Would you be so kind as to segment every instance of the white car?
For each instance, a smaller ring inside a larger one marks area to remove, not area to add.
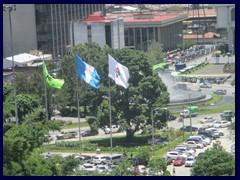
[[[201,122],[199,123],[209,123],[214,121],[215,119],[211,116],[207,116],[205,117],[199,121]]]
[[[92,159],[92,163],[97,164],[105,164],[106,157],[104,156],[96,156]]]
[[[203,148],[204,146],[204,145],[200,143],[196,143],[195,141],[188,141],[183,144],[190,146],[189,147],[199,148]]]
[[[185,167],[193,167],[196,162],[196,158],[192,156],[191,156],[187,157],[187,158],[185,162]]]
[[[116,133],[121,131],[121,130],[119,125],[112,125],[112,133]],[[105,133],[105,134],[109,134],[111,132],[111,128],[109,127],[107,127],[104,129]]]
[[[138,165],[138,167],[137,167],[140,173],[143,173],[147,171],[147,168],[143,165]]]
[[[219,136],[223,136],[224,134],[224,132],[215,128],[208,128],[205,130],[209,130],[217,134],[219,134]]]
[[[191,136],[188,138],[198,138],[199,139],[208,145],[212,144],[211,143],[211,142],[210,138],[207,138],[203,139],[202,136],[194,135],[196,136]]]
[[[215,123],[214,123],[213,127],[218,128],[229,127],[231,124],[231,122],[227,121],[219,121]]]
[[[98,172],[103,172],[107,171],[107,169],[105,165],[98,165],[97,164],[96,169]]]
[[[193,157],[195,155],[195,151],[194,150],[187,147],[175,147],[175,150],[180,150],[182,152],[186,152],[192,155]]]
[[[167,154],[167,156],[169,156],[173,159],[171,160],[175,160],[180,154],[180,152],[175,150],[175,151],[170,150]]]
[[[95,169],[97,168],[93,168],[95,167],[91,164],[85,163],[87,164],[82,164],[84,165],[80,166],[80,170],[93,171],[97,170]]]
[[[218,120],[216,120],[210,123],[207,123],[207,126],[208,128],[213,127],[214,124],[220,121]]]

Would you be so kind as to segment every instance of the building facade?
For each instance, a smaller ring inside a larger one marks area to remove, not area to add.
[[[221,34],[226,34],[228,41],[228,50],[233,53],[235,53],[235,4],[214,4],[213,6],[215,7],[217,14],[217,32]]]
[[[91,42],[96,42],[101,47],[102,47],[107,44],[110,48],[115,49],[120,49],[125,47],[124,38],[124,26],[123,19],[105,19],[104,15],[98,14],[94,14],[89,16],[87,20],[82,22],[80,21],[75,21],[71,22],[70,27],[72,43],[72,47],[82,43]]]
[[[182,21],[187,19],[187,14],[173,15],[162,15],[162,16],[150,14],[142,14],[140,15],[136,15],[129,17],[124,18],[124,22],[125,46],[130,48],[134,48],[134,49],[146,51],[149,45],[153,41],[157,42],[161,45],[162,49],[166,51],[168,50],[175,49],[177,44],[182,44],[183,40],[182,33],[183,35],[183,25]]]
[[[29,52],[30,50],[37,49],[37,43],[36,24],[34,6],[33,4],[17,4],[16,7],[16,11],[11,11],[10,13],[12,24],[12,31],[13,47],[14,55],[22,53]],[[8,57],[12,55],[11,52],[11,42],[10,35],[9,12],[4,10],[3,15],[3,57]]]
[[[143,51],[147,50],[149,45],[154,41],[160,44],[163,50],[171,50],[176,48],[178,44],[182,44],[183,40],[182,33],[183,35],[183,26],[182,21],[187,19],[187,14],[175,15],[166,15],[162,16],[151,14],[137,14],[133,15],[131,14],[122,16],[114,14],[114,16],[93,15],[89,16],[88,20],[83,22],[73,22],[73,24],[69,27],[73,29],[72,38],[73,45],[75,45],[86,42],[94,42],[98,43],[101,47],[106,44],[110,47],[114,49],[121,48],[129,48]]]
[[[45,53],[53,55],[53,59],[57,59],[63,57],[67,53],[66,48],[67,45],[71,44],[70,37],[69,22],[75,20],[85,20],[91,14],[97,11],[105,12],[105,4],[16,4],[16,11],[11,11],[12,18],[13,40],[14,54],[24,53],[34,49],[42,50]],[[4,30],[4,42],[4,57],[11,56],[9,21],[8,13],[4,12],[3,24]]]

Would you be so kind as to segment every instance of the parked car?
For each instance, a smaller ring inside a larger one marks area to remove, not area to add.
[[[204,83],[200,85],[200,88],[212,88],[212,85],[209,83]]]
[[[208,128],[205,130],[209,130],[216,134],[220,136],[223,136],[224,134],[224,132],[215,128]]]
[[[209,123],[214,121],[215,119],[211,116],[207,116],[205,117],[199,121],[201,122],[199,123]]]
[[[105,165],[97,165],[96,167],[96,171],[100,172],[104,172],[108,170],[107,169]]]
[[[173,161],[174,160],[180,155],[180,152],[176,150],[175,151],[171,151],[167,152],[167,156],[171,157]]]
[[[146,167],[143,165],[138,165],[137,168],[140,173],[143,173],[147,171]]]
[[[168,142],[167,138],[154,138],[154,144],[168,144]],[[152,137],[150,140],[149,138],[147,144],[150,145],[152,144]]]
[[[227,121],[219,121],[215,123],[214,122],[213,127],[218,128],[229,127],[231,124],[231,122]]]
[[[76,156],[75,157],[75,158],[85,162],[86,163],[91,163],[92,161],[92,156],[86,155],[78,155]]]
[[[201,140],[202,141],[203,141],[208,145],[212,144],[211,143],[211,142],[210,138],[205,138],[207,137],[203,138],[202,136],[198,135],[193,135],[195,136],[191,136],[188,138],[197,138]]]
[[[195,152],[196,154],[196,149],[192,147],[182,144],[180,145],[176,145],[175,148],[180,147],[185,147]]]
[[[182,152],[186,152],[194,156],[195,154],[195,150],[193,149],[188,148],[190,147],[176,147],[173,149],[178,150],[180,150]]]
[[[173,161],[173,165],[176,166],[180,166],[184,164],[185,164],[186,159],[184,157],[180,156],[179,156]]]
[[[168,120],[169,121],[176,120],[177,117],[173,115],[169,115]]]
[[[121,129],[119,125],[112,125],[112,133],[121,132]],[[108,127],[104,128],[104,130],[105,134],[109,134],[111,132],[111,128],[109,127]]]
[[[185,167],[193,167],[196,162],[196,158],[192,156],[190,156],[186,159],[185,163]]]
[[[215,94],[222,95],[226,95],[227,91],[222,89],[219,89],[213,92]]]
[[[182,126],[180,129],[180,130],[188,132],[191,132],[191,127],[192,129],[192,131],[198,131],[198,128],[196,127],[192,127],[194,126],[190,127],[192,126]]]
[[[199,143],[198,143],[195,141],[188,141],[183,144],[185,144],[191,147],[198,148],[202,148],[205,146],[203,144]]]
[[[61,131],[60,133],[56,135],[56,136],[58,140],[70,138],[75,138],[77,136],[77,132],[73,131]]]
[[[207,137],[211,138],[215,140],[217,137],[212,131],[205,130],[201,130],[200,132],[199,130],[197,135],[202,134],[206,136]]]
[[[235,113],[230,110],[225,110],[227,111],[223,111],[225,112],[219,116],[224,115],[228,115],[232,117],[235,117]]]
[[[82,164],[84,165],[80,166],[80,170],[93,171],[97,170],[96,169],[92,164],[85,163],[87,164]]]
[[[166,155],[162,157],[165,161],[167,165],[170,165],[172,162],[172,158],[170,156]]]
[[[90,136],[98,135],[100,133],[96,130],[87,130],[81,133],[81,134],[83,137]]]
[[[92,159],[92,163],[97,164],[105,164],[106,157],[104,156],[96,156]]]
[[[200,143],[204,145],[205,148],[207,145],[207,143],[203,141],[200,137],[190,137],[192,138],[189,137],[186,141],[186,142],[189,141],[195,141],[196,143]]]

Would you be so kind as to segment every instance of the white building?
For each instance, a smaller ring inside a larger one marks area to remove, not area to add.
[[[215,4],[211,6],[213,6],[215,7],[217,14],[217,27],[216,27],[218,30],[223,29],[227,31],[228,43],[228,45],[229,51],[235,53],[235,4]]]

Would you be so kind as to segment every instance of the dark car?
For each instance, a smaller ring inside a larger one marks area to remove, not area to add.
[[[198,128],[196,127],[192,127],[194,126],[190,127],[192,126],[182,126],[180,129],[180,130],[188,132],[191,132],[191,128],[192,130],[193,131],[198,131]]]
[[[83,137],[90,136],[98,135],[99,134],[98,131],[92,130],[88,130],[81,133],[81,134]]]
[[[169,121],[176,120],[176,116],[172,115],[169,115],[168,120]]]
[[[172,162],[172,158],[169,156],[166,155],[162,157],[165,161],[167,165],[170,165]]]
[[[217,138],[215,134],[211,131],[207,130],[202,130],[198,131],[198,134],[202,134],[206,136],[207,137],[209,137],[215,140]]]
[[[213,92],[215,94],[222,95],[226,95],[226,92],[228,91],[221,89],[219,89]]]
[[[75,156],[75,158],[83,161],[86,163],[91,163],[92,161],[92,156],[86,155],[78,155],[80,156]]]

